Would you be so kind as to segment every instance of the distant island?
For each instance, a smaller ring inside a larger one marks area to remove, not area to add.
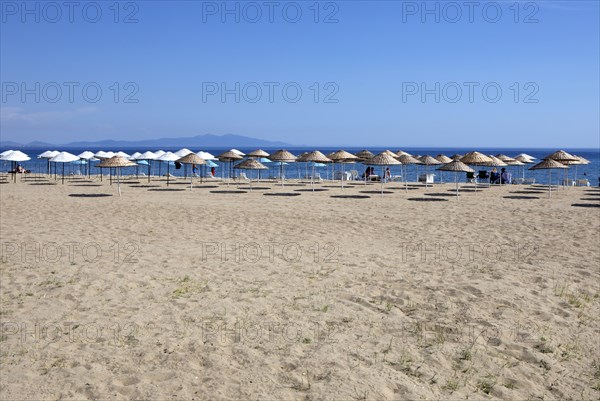
[[[271,141],[233,134],[219,135],[206,134],[192,137],[165,138],[132,141],[118,140],[80,141],[61,144],[57,144],[35,141],[24,144],[12,141],[4,141],[0,140],[0,147],[5,148],[30,148],[59,147],[64,149],[73,148],[108,148],[112,149],[121,148],[135,148],[186,147],[202,148],[235,146],[238,147],[276,147],[293,146],[287,143],[276,141]]]

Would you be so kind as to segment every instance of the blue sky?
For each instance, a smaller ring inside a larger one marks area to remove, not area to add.
[[[265,2],[140,1],[136,2],[81,2],[72,11],[57,1],[57,7],[38,2],[10,2],[2,1],[0,49],[2,91],[0,128],[2,140],[25,142],[37,140],[59,143],[82,140],[157,138],[231,133],[301,145],[348,146],[599,147],[599,35],[599,1],[475,2],[471,11],[464,2],[350,1],[274,1],[271,10]]]

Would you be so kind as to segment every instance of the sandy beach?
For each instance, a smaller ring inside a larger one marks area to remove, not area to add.
[[[60,181],[19,177],[18,182],[0,185],[1,279],[0,400],[105,400],[109,399],[196,400],[598,400],[600,389],[600,207],[600,190],[596,187],[559,189],[549,200],[544,187],[507,185],[473,191],[473,184],[463,184],[459,201],[453,195],[454,184],[436,184],[428,189],[413,184],[407,192],[401,183],[389,183],[382,198],[379,184],[347,184],[342,192],[338,182],[319,183],[314,194],[308,184],[294,181],[282,188],[273,183],[255,183],[251,193],[247,184],[199,183],[178,179],[167,188],[165,180],[127,179],[118,197],[115,184],[93,177]],[[283,192],[297,196],[266,196]],[[247,193],[217,193],[241,189]]]

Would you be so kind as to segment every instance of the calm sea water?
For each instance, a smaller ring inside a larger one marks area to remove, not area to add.
[[[568,172],[570,178],[587,178],[593,186],[599,185],[600,175],[600,149],[584,149],[564,148],[567,152],[581,156],[591,161],[588,165],[571,166]],[[477,150],[486,154],[497,154],[501,153],[513,157],[521,153],[526,153],[538,159],[543,158],[557,149],[522,149],[500,148],[482,148]],[[47,161],[36,156],[49,149],[33,148],[23,148],[22,151],[30,156],[33,160],[23,163],[24,167],[35,173],[47,173]],[[428,155],[435,156],[439,154],[452,155],[456,153],[464,154],[474,150],[465,148],[402,148],[402,150],[414,155]],[[524,168],[520,166],[511,166],[507,167],[512,173],[514,178],[519,177],[535,178],[538,183],[548,183],[548,170],[536,171],[528,170],[529,165]],[[289,163],[285,167],[285,177],[290,178],[301,178],[311,173],[312,168],[305,163]],[[347,164],[343,166],[338,165],[325,167],[315,169],[324,178],[331,178],[334,171],[343,169],[347,171],[355,169],[362,174],[367,167],[361,164]],[[151,162],[151,175],[165,174],[168,168],[171,174],[182,176],[189,174],[189,167],[177,169],[172,165],[168,167],[166,163]],[[143,152],[148,149],[125,148],[119,149],[79,148],[63,149],[57,148],[57,150],[65,150],[76,155],[88,150],[95,153],[100,150],[117,152],[122,151],[131,154],[137,151]],[[216,175],[228,177],[232,174],[237,176],[238,170],[232,170],[230,164],[217,162]],[[408,181],[415,181],[418,174],[425,174],[425,166],[412,166],[406,166]],[[454,181],[454,173],[435,171],[436,166],[429,166],[428,172],[436,174],[436,183],[441,178],[445,181]],[[87,166],[72,164],[67,164],[65,168],[65,174],[87,173]],[[261,177],[278,176],[280,172],[280,167],[265,163],[270,169],[261,171]],[[135,167],[123,169],[123,175],[136,175],[138,171],[147,174],[148,166],[141,166],[137,171]],[[552,183],[555,184],[562,180],[562,171],[552,170]],[[205,148],[204,150],[216,156],[229,149],[221,148]],[[315,148],[297,148],[286,149],[296,155]],[[391,175],[402,175],[400,166],[391,166]],[[325,155],[340,148],[318,148]],[[4,171],[9,171],[10,163],[2,161],[0,167]],[[91,162],[91,174],[98,174],[99,170],[94,166],[99,162]],[[246,171],[246,175],[250,178],[257,178],[257,171]],[[343,148],[351,153],[355,153],[365,148]],[[366,148],[376,154],[386,149],[384,148]],[[252,152],[254,148],[239,148],[243,153]],[[163,148],[162,150],[175,152],[180,148]],[[464,183],[466,174],[459,174],[459,179]],[[277,149],[264,148],[269,154]],[[380,174],[381,167],[375,167],[376,173]],[[58,165],[59,174],[62,170],[62,166]],[[201,149],[190,149],[197,152]],[[392,152],[399,149],[391,148]],[[1,152],[7,148],[0,148]]]

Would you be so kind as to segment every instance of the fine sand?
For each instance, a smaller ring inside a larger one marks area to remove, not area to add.
[[[452,196],[453,183],[405,191],[400,183],[389,183],[382,198],[377,184],[356,184],[341,191],[338,181],[319,184],[315,193],[298,181],[283,188],[272,183],[252,184],[260,189],[249,192],[247,184],[200,183],[191,191],[181,178],[167,188],[164,180],[129,179],[120,198],[105,177],[60,181],[18,177],[18,182],[0,184],[1,280],[0,399],[5,400],[220,400],[598,400],[600,387],[599,323],[600,315],[600,193],[598,188],[570,188],[553,193],[552,199],[538,186],[505,186],[475,191],[465,183],[459,200]],[[269,193],[297,196],[264,196]]]

